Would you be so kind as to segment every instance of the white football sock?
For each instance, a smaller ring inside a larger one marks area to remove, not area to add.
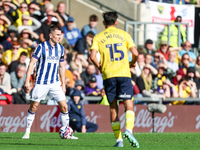
[[[120,139],[116,139],[116,142],[118,142],[122,141],[123,143],[123,139],[121,137]]]
[[[132,130],[128,129],[125,130],[129,131],[132,135]]]
[[[29,109],[28,111],[26,121],[26,129],[25,133],[28,133],[26,132],[30,133],[30,130],[33,122],[35,118],[35,113],[32,113]]]
[[[61,115],[61,120],[62,126],[68,126],[69,124],[69,116],[68,112],[63,113],[62,111],[61,113],[60,117]]]

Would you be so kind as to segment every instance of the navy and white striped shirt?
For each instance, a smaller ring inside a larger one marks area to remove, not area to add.
[[[35,83],[38,84],[51,84],[59,81],[59,73],[58,75],[59,67],[59,62],[63,62],[64,60],[64,47],[60,44],[57,43],[54,47],[51,46],[49,42],[50,41],[46,41],[42,43],[35,49],[35,50],[32,56],[33,57],[37,59],[38,59],[38,61],[36,67],[36,79]]]

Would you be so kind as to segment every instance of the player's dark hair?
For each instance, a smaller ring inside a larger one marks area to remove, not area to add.
[[[61,28],[58,26],[54,25],[50,27],[49,32],[50,33],[54,32],[56,30],[60,30],[61,32]]]
[[[89,17],[89,21],[98,21],[98,17],[94,14]]]
[[[114,25],[118,17],[117,12],[107,12],[103,13],[103,15],[104,21],[106,25]]]
[[[20,56],[27,56],[27,53],[25,52],[21,52]]]

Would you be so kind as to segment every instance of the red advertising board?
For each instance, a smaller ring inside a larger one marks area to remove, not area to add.
[[[200,132],[200,106],[190,106],[185,105],[181,106],[167,106],[167,111],[163,114],[155,113],[155,131],[158,132]],[[29,105],[0,105],[0,132],[24,132],[26,125],[26,116]],[[58,106],[54,106],[40,105],[36,113],[35,119],[31,131],[34,132],[57,132],[61,126],[60,115],[60,110]],[[95,105],[89,104],[91,105],[84,105],[85,112],[87,121],[90,121],[94,123],[98,124],[99,128],[98,128],[97,132],[112,132],[110,121],[109,106]],[[135,117],[135,121],[134,132],[152,132],[152,122],[151,113],[148,112],[145,105],[134,105]],[[126,130],[125,129],[125,114],[123,105],[119,105],[119,117],[121,124],[122,131]]]

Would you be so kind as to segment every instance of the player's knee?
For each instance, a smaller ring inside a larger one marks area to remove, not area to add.
[[[132,112],[133,110],[133,105],[126,105],[125,107],[125,111],[131,110]]]
[[[68,111],[68,107],[67,104],[63,106],[61,106],[61,111],[64,113]]]
[[[34,113],[34,111],[35,113],[38,107],[38,105],[33,105],[30,107],[30,111]]]

